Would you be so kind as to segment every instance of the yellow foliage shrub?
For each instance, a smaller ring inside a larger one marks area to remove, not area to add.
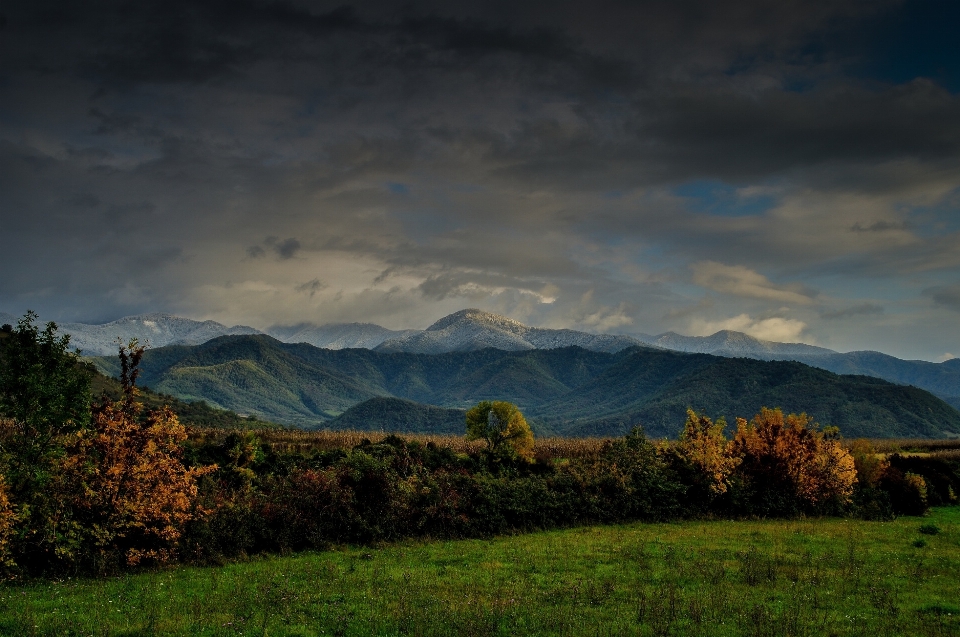
[[[726,493],[730,476],[742,459],[730,455],[730,445],[723,433],[726,423],[722,418],[714,422],[705,415],[699,414],[688,408],[684,430],[674,448],[676,453],[708,480],[709,490],[715,494]]]

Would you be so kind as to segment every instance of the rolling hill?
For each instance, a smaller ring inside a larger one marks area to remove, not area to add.
[[[310,323],[271,327],[266,332],[282,342],[308,344],[327,349],[366,348],[383,352],[432,354],[481,350],[490,347],[510,351],[521,351],[578,346],[590,350],[613,353],[629,347],[640,346],[737,358],[752,358],[760,360],[792,360],[840,374],[865,375],[930,391],[955,407],[960,408],[960,359],[938,363],[898,359],[880,352],[866,351],[843,353],[800,343],[781,343],[757,339],[741,332],[723,330],[709,336],[686,336],[671,332],[653,336],[641,334],[630,336],[585,333],[572,330],[534,328],[505,317],[475,309],[466,309],[444,317],[425,330],[390,330],[371,323],[348,323],[317,325]],[[71,335],[73,345],[81,348],[88,355],[110,355],[115,352],[117,338],[124,342],[134,337],[155,347],[177,344],[199,344],[222,335],[262,333],[252,328],[243,326],[227,327],[213,321],[196,321],[159,313],[128,317],[101,325],[63,323],[60,330]],[[1,312],[4,321],[15,325],[16,317]]]
[[[400,398],[378,397],[370,399],[352,407],[336,418],[325,424],[325,428],[332,430],[376,431],[413,433],[448,434],[462,435],[464,431],[465,410],[451,409],[427,405]]]
[[[960,413],[928,392],[867,377],[838,375],[795,362],[736,359],[634,347],[607,354],[576,347],[511,351],[488,349],[430,355],[362,349],[325,350],[305,344],[286,344],[264,335],[221,337],[198,346],[177,346],[147,350],[142,365],[142,382],[163,392],[284,423],[307,427],[326,427],[350,408],[375,398],[398,398],[448,409],[463,409],[483,399],[510,400],[521,407],[538,434],[587,435],[619,435],[634,424],[643,424],[652,436],[673,436],[680,429],[687,406],[715,415],[751,417],[761,406],[779,406],[789,411],[805,411],[823,424],[838,425],[847,436],[889,437],[894,436],[941,437],[960,434]],[[411,411],[407,404],[373,402],[366,413],[378,423],[388,422],[383,415],[393,409]],[[104,370],[117,373],[114,358],[95,359]],[[400,416],[391,421],[405,427]]]

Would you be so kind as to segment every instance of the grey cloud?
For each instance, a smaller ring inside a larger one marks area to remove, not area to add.
[[[314,279],[298,285],[294,287],[297,292],[301,292],[307,294],[312,297],[317,293],[329,287],[326,283],[315,277]]]
[[[853,225],[850,229],[851,231],[860,233],[865,232],[875,232],[898,231],[910,229],[909,228],[908,224],[902,222],[900,223],[894,223],[882,221],[879,221],[866,226],[862,225],[858,222]]]
[[[100,204],[100,200],[94,194],[87,192],[82,192],[70,197],[65,200],[67,204],[80,208],[94,208]]]
[[[884,308],[877,304],[868,302],[838,310],[821,312],[819,317],[829,320],[843,319],[858,316],[866,316],[884,314]]]
[[[266,249],[262,246],[265,246],[275,253],[278,259],[283,260],[289,260],[296,256],[297,252],[301,250],[302,244],[298,239],[291,237],[282,240],[278,237],[274,235],[270,235],[263,240],[261,245],[253,245],[246,248],[245,251],[248,259],[258,259],[266,256]]]
[[[276,243],[273,247],[274,250],[280,259],[285,260],[292,259],[301,248],[301,244],[296,238],[288,238]]]
[[[932,299],[936,304],[952,310],[960,311],[960,284],[952,284],[954,285],[936,286],[923,290],[924,295]]]
[[[482,298],[490,296],[494,293],[508,288],[515,289],[520,288],[530,291],[530,284],[516,279],[507,275],[489,272],[472,272],[456,271],[437,274],[428,277],[417,287],[426,299],[442,300],[448,297]],[[543,287],[541,282],[538,287]]]
[[[405,327],[457,308],[464,298],[482,298],[484,306],[555,325],[612,325],[623,316],[652,331],[701,314],[712,322],[794,303],[813,331],[823,299],[858,298],[864,274],[883,281],[893,297],[910,298],[960,266],[960,238],[951,222],[960,176],[960,99],[931,81],[871,82],[857,75],[857,51],[833,45],[897,2],[812,0],[804,3],[675,1],[482,3],[240,2],[129,3],[106,1],[75,8],[50,1],[12,6],[0,50],[0,208],[5,231],[0,236],[0,301],[13,304],[42,289],[80,313],[175,309],[187,292],[206,300],[204,286],[227,286],[222,306],[202,306],[205,316],[239,309],[243,285],[281,290],[292,306],[274,309],[296,323],[299,311],[323,311],[348,321],[403,311]],[[732,210],[699,209],[697,197],[676,193],[688,181],[717,183],[734,190]],[[713,306],[686,297],[690,264],[710,261],[745,268],[701,273]],[[822,320],[874,316],[863,305],[823,313]],[[764,191],[762,206],[739,205],[739,189]],[[549,284],[560,290],[555,304],[541,303],[534,295]],[[405,197],[390,194],[390,182],[410,185]],[[929,292],[934,302],[949,306],[949,294]],[[327,288],[305,287],[321,271]],[[351,267],[326,270],[325,258]],[[138,263],[134,241],[148,256]]]

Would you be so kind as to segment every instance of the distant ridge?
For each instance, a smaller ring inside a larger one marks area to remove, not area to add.
[[[70,345],[81,350],[84,355],[108,355],[117,353],[117,339],[124,343],[135,337],[141,344],[147,344],[151,347],[160,347],[168,345],[198,345],[220,336],[258,334],[262,332],[251,327],[239,325],[228,327],[214,321],[196,321],[162,313],[151,313],[122,318],[108,323],[97,325],[90,325],[79,323],[63,323],[58,325],[60,331],[71,336]]]
[[[318,326],[310,323],[303,323],[292,326],[274,326],[266,330],[268,334],[284,342],[298,343],[302,342],[326,349],[341,349],[358,348],[373,349],[387,340],[402,337],[419,332],[419,330],[391,330],[372,323],[337,323]]]
[[[596,352],[577,347],[507,351],[492,348],[435,354],[381,352],[362,349],[325,350],[303,343],[283,343],[267,335],[222,336],[199,346],[171,346],[147,350],[141,367],[143,384],[185,400],[201,399],[214,406],[306,428],[331,427],[415,431],[462,428],[460,416],[445,410],[468,408],[480,400],[507,400],[521,407],[537,435],[618,436],[640,423],[652,437],[677,435],[689,406],[715,416],[750,416],[763,405],[781,407],[786,411],[805,411],[821,423],[839,426],[846,437],[960,437],[960,413],[928,392],[864,376],[841,376],[795,362],[730,358],[633,346],[615,353]],[[92,359],[103,371],[117,375],[118,360],[115,356]]]
[[[758,358],[765,357],[814,356],[837,354],[834,350],[798,343],[783,343],[761,340],[740,332],[723,330],[712,335],[700,337],[685,336],[670,332],[653,337],[646,342],[666,349],[694,353],[704,353],[732,357],[745,357]]]
[[[634,346],[645,346],[643,342],[629,336],[607,335],[596,335],[572,330],[533,328],[503,316],[476,309],[465,309],[444,317],[423,331],[385,341],[377,347],[376,351],[430,354],[471,351],[492,348],[508,351],[520,351],[536,349],[552,349],[575,346],[594,351],[615,352]]]
[[[506,317],[477,309],[465,309],[442,318],[425,330],[392,330],[370,323],[346,323],[319,325],[307,323],[269,328],[268,333],[282,342],[305,343],[331,350],[355,348],[374,349],[378,351],[432,354],[493,348],[509,351],[545,350],[573,346],[600,352],[617,352],[635,345],[734,358],[795,361],[837,373],[870,376],[927,390],[960,409],[960,360],[938,363],[904,360],[878,352],[864,351],[844,353],[800,343],[783,343],[761,340],[740,332],[724,330],[709,336],[684,336],[671,331],[655,336],[639,334],[633,336],[587,333],[573,330],[533,328]],[[134,337],[155,347],[178,344],[199,344],[216,337],[235,334],[259,334],[259,330],[244,326],[227,327],[214,321],[194,321],[163,313],[127,317],[101,325],[66,323],[59,326],[62,332],[70,334],[72,345],[81,349],[85,355],[111,355],[115,353],[117,337],[124,343]],[[0,322],[16,324],[17,317],[0,311]]]

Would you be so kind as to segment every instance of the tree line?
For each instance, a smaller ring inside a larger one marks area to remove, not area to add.
[[[39,329],[31,312],[16,325],[0,328],[0,570],[9,577],[79,573],[103,574],[180,562],[211,563],[262,552],[321,548],[344,542],[370,542],[413,537],[471,537],[582,524],[703,517],[850,515],[876,519],[923,511],[929,503],[950,503],[960,485],[960,465],[881,457],[864,441],[847,445],[834,428],[820,428],[806,416],[763,408],[750,420],[738,418],[732,439],[725,436],[726,422],[690,410],[678,441],[650,441],[639,428],[582,458],[535,458],[533,435],[521,412],[511,403],[483,401],[466,413],[466,436],[487,441],[485,450],[468,454],[391,436],[376,444],[366,440],[350,449],[282,454],[261,443],[254,432],[239,431],[217,440],[192,440],[170,408],[143,409],[135,385],[143,348],[135,343],[119,346],[121,397],[91,397],[89,372],[51,322]]]

